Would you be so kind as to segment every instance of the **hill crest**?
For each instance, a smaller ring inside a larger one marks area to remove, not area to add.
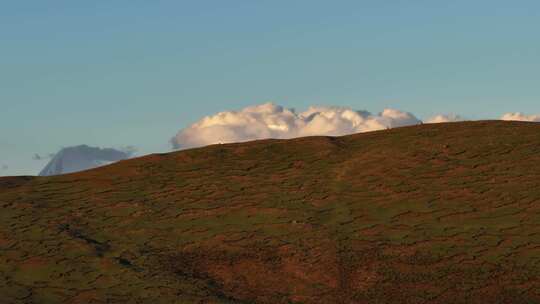
[[[413,126],[340,137],[316,137],[219,145],[171,153],[146,156],[83,172],[51,177],[13,177],[0,179],[0,294],[14,303],[32,301],[40,303],[106,301],[112,302],[143,301],[194,303],[480,303],[491,302],[528,303],[540,301],[540,185],[540,125],[534,123],[483,121]]]

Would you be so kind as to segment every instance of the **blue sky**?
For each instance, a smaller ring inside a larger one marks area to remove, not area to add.
[[[391,107],[411,112],[421,119],[439,113],[456,113],[471,119],[496,118],[506,112],[540,113],[539,56],[540,1],[431,1],[319,1],[315,0],[261,1],[54,1],[0,1],[0,167],[7,166],[0,175],[36,174],[45,163],[32,160],[32,155],[53,153],[63,146],[83,144],[105,147],[137,146],[140,154],[170,150],[168,141],[176,132],[206,115],[270,101],[300,110],[312,105],[340,105],[375,112]]]

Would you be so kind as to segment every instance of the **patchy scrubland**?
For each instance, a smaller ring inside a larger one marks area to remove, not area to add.
[[[414,126],[336,138],[314,137],[289,140],[269,140],[209,147],[143,157],[80,173],[51,177],[0,177],[0,303],[540,303],[540,124],[496,121],[481,121]]]

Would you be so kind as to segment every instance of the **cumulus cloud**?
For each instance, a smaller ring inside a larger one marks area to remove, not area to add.
[[[174,148],[189,148],[220,143],[242,142],[259,139],[272,138],[283,139],[314,135],[337,136],[418,124],[423,123],[412,114],[394,109],[386,109],[377,115],[366,111],[359,111],[344,107],[334,107],[314,106],[303,112],[299,113],[292,109],[288,109],[272,103],[268,103],[260,105],[251,106],[238,111],[228,111],[205,117],[192,125],[179,131],[176,136],[170,140]]]
[[[133,147],[120,149],[106,148],[92,147],[85,145],[80,145],[71,147],[63,148],[57,153],[54,156],[39,174],[41,176],[46,176],[63,174],[81,171],[109,164],[131,157],[135,150]]]
[[[425,123],[435,123],[454,122],[462,121],[464,120],[461,116],[453,114],[441,114],[434,116],[426,120]]]
[[[508,113],[504,114],[501,118],[501,120],[514,121],[523,121],[536,122],[540,122],[540,114],[534,115],[527,115],[519,112],[515,112],[513,113]]]

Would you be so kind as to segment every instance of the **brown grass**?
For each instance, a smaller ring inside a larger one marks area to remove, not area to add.
[[[483,121],[415,126],[336,138],[314,137],[289,140],[271,140],[209,147],[143,157],[84,172],[54,177],[0,177],[0,303],[255,303],[540,303],[540,125],[532,123]]]

